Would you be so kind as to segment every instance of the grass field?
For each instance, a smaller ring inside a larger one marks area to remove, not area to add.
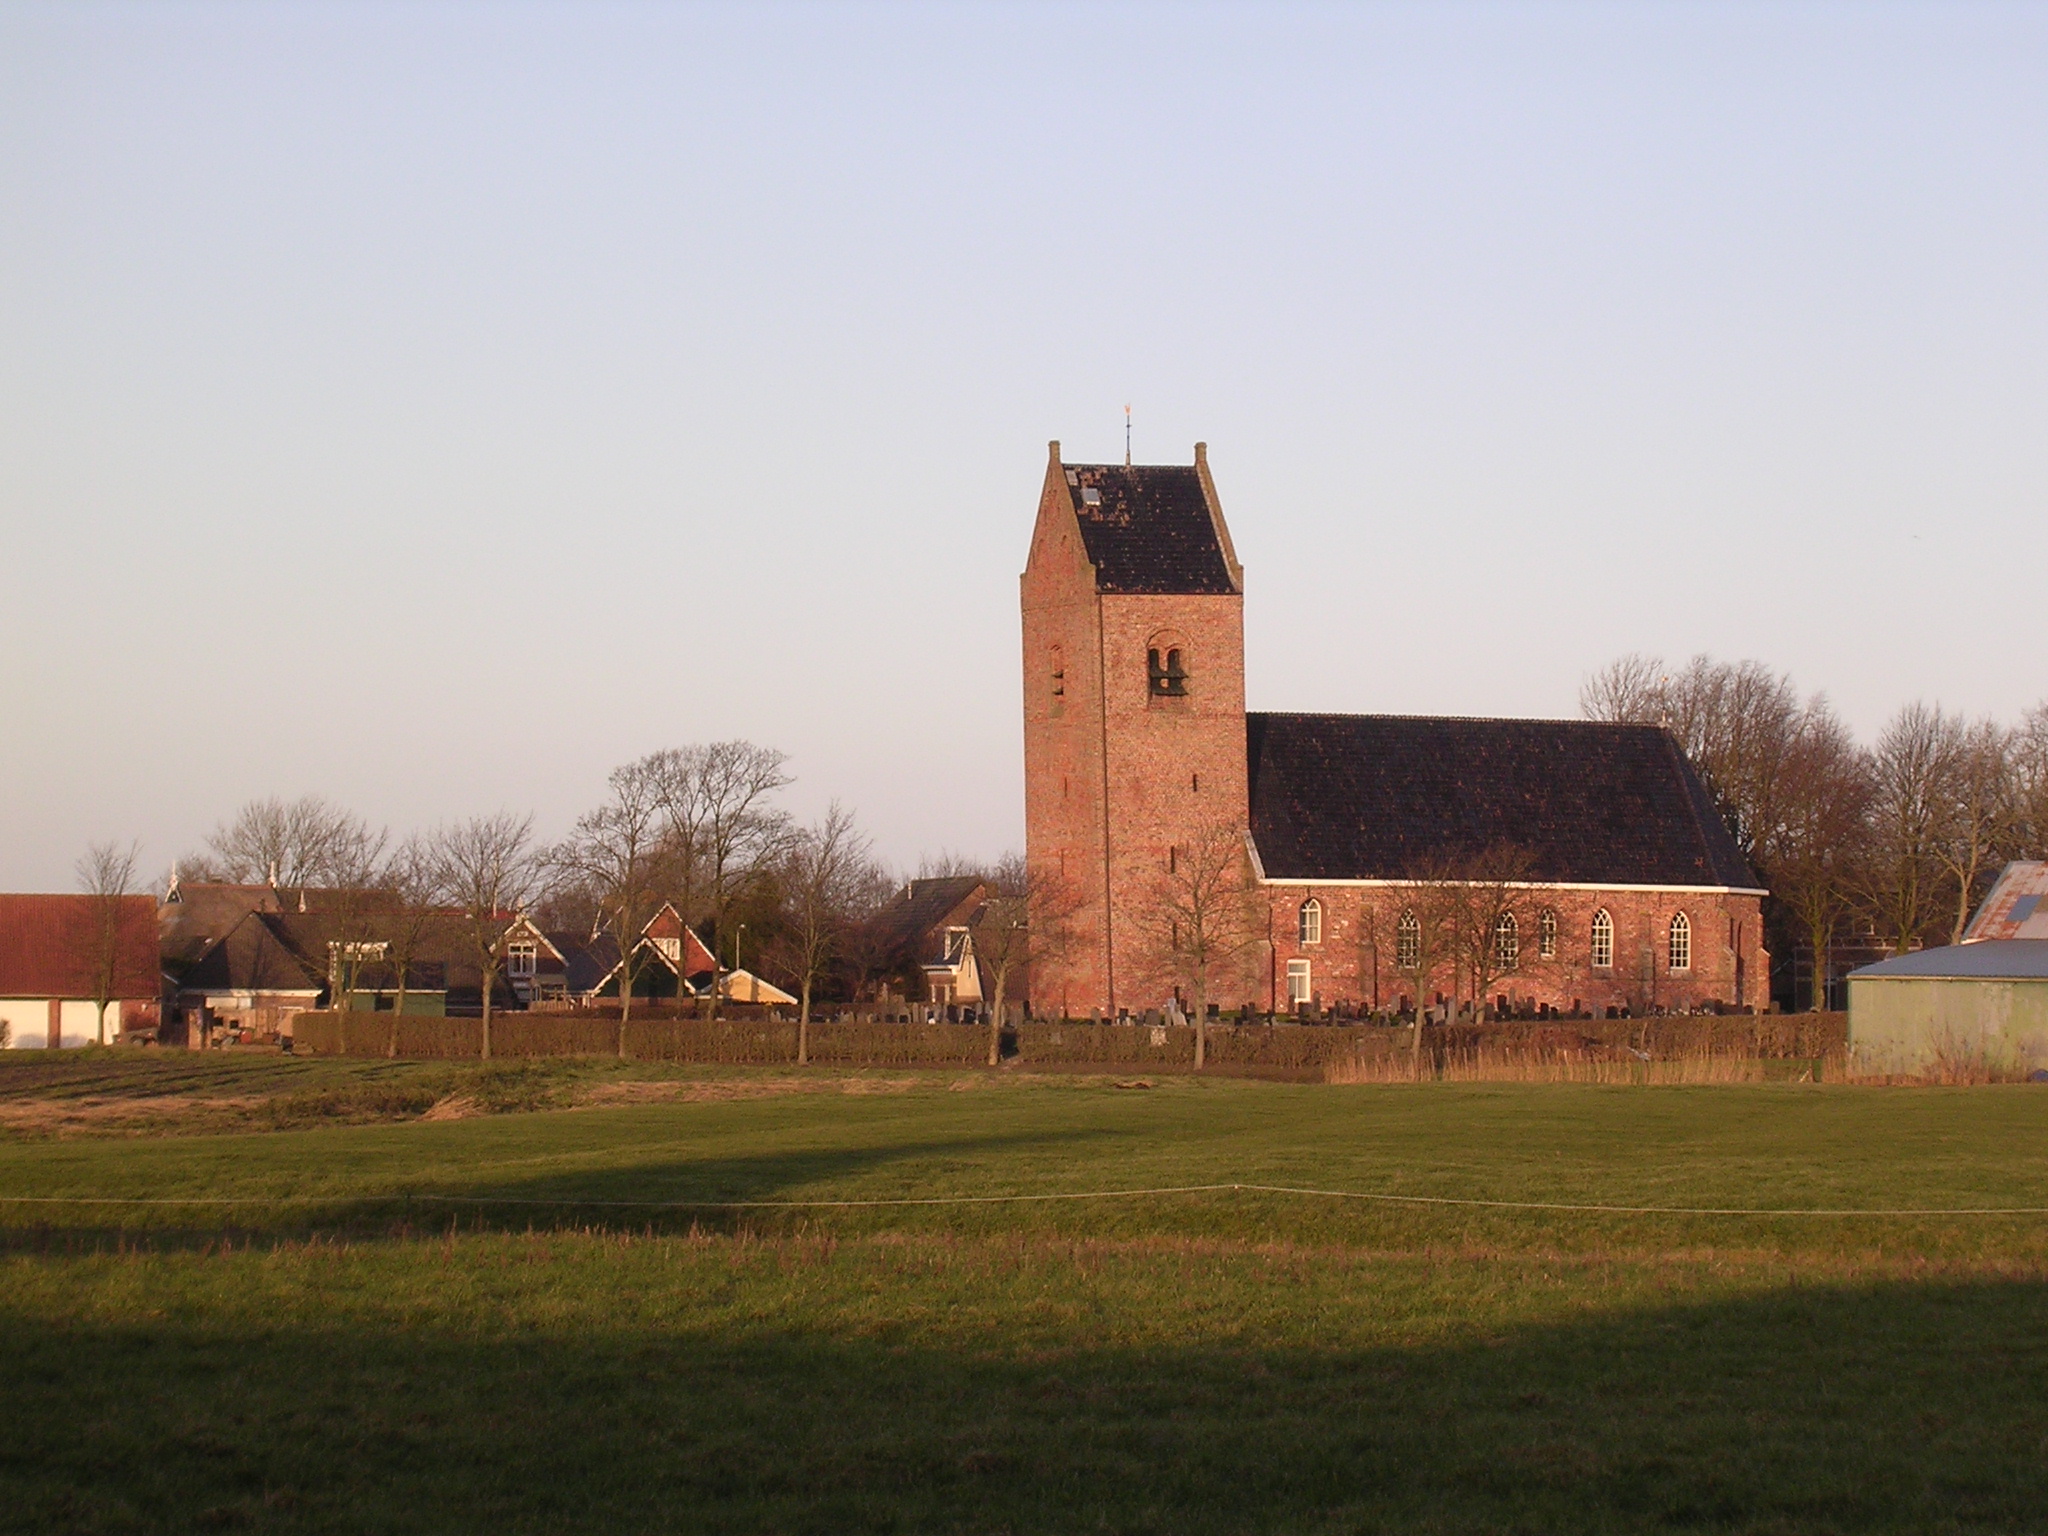
[[[79,1054],[0,1067],[0,1194],[28,1199],[0,1205],[0,1529],[367,1531],[2014,1531],[2048,1527],[2048,1216],[1640,1216],[1383,1203],[1225,1191],[1076,1202],[736,1209],[718,1202],[909,1198],[1244,1183],[1524,1202],[1771,1209],[2048,1206],[2048,1088],[1313,1086],[1222,1080],[714,1071],[567,1063],[524,1069]],[[82,1204],[191,1196],[243,1204]]]

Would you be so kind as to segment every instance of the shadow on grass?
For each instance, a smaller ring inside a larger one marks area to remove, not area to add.
[[[432,1330],[234,1330],[197,1314],[123,1327],[34,1327],[11,1316],[0,1344],[0,1529],[162,1531],[212,1527],[291,1531],[1117,1531],[1414,1530],[2012,1531],[2048,1529],[2047,1287],[2035,1282],[1799,1289],[1728,1302],[1588,1318],[1452,1347],[1316,1350],[1213,1346],[1124,1350],[1089,1341],[1021,1356],[847,1337],[602,1331],[571,1337],[448,1323]]]
[[[730,1157],[651,1157],[518,1179],[437,1180],[434,1198],[416,1198],[403,1192],[279,1202],[273,1205],[47,1206],[0,1204],[0,1253],[73,1253],[134,1249],[169,1251],[301,1241],[314,1234],[351,1238],[405,1236],[446,1230],[519,1232],[556,1230],[661,1233],[783,1229],[800,1214],[748,1209],[736,1202],[793,1200],[814,1189],[848,1194],[843,1183],[906,1162],[935,1163],[1005,1154],[1015,1158],[1062,1149],[1114,1134],[1102,1128],[1067,1128],[891,1142],[866,1146],[817,1146]],[[914,1180],[880,1181],[866,1191],[880,1197],[917,1197],[931,1186]]]

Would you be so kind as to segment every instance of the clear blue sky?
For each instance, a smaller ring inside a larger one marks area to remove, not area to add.
[[[319,792],[400,829],[505,804],[561,833],[615,763],[661,746],[741,734],[793,754],[798,812],[846,799],[892,858],[1021,840],[1017,583],[1049,437],[1076,459],[1117,457],[1130,401],[1139,459],[1184,462],[1205,438],[1244,563],[1254,708],[1570,715],[1582,675],[1625,650],[1760,658],[1829,693],[1863,734],[1912,697],[2012,718],[2048,693],[2037,622],[2048,544],[2048,6],[1687,6],[112,6],[0,4],[0,888],[63,888],[89,839],[139,837],[154,871],[249,796]]]

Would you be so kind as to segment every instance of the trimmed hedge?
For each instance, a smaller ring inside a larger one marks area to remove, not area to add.
[[[1817,1059],[1846,1050],[1846,1014],[1801,1015],[1662,1017],[1637,1020],[1524,1022],[1430,1028],[1425,1035],[1432,1052],[1522,1048],[1540,1054],[1630,1048],[1660,1058],[1705,1054]],[[1373,1057],[1407,1048],[1412,1038],[1407,1027],[1225,1023],[1209,1030],[1208,1060],[1215,1067],[1317,1075],[1332,1058]],[[1005,1031],[1005,1049],[1023,1066],[1097,1065],[1109,1068],[1191,1068],[1195,1033],[1192,1027],[1038,1022]],[[389,1054],[395,1026],[398,1056],[431,1059],[477,1058],[482,1044],[480,1020],[349,1013],[301,1013],[293,1021],[295,1047],[314,1054],[376,1057]],[[810,1026],[810,1060],[841,1066],[977,1066],[987,1062],[986,1026],[816,1022]],[[624,1026],[624,1055],[633,1060],[717,1064],[795,1064],[798,1025],[774,1020],[636,1020]],[[612,1018],[515,1013],[493,1017],[492,1056],[501,1059],[620,1054],[620,1024]]]

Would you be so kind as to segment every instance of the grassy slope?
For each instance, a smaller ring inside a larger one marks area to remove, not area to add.
[[[1837,1220],[1594,1217],[1348,1205],[1245,1194],[1064,1205],[692,1216],[577,1208],[581,1198],[767,1199],[1248,1181],[1489,1197],[1722,1205],[2048,1203],[2048,1094],[2037,1090],[1330,1088],[1174,1080],[1142,1093],[1096,1083],[937,1075],[912,1092],[791,1096],[256,1135],[0,1144],[0,1189],[11,1193],[226,1192],[318,1196],[317,1202],[234,1212],[242,1237],[223,1248],[217,1212],[0,1207],[15,1249],[0,1271],[0,1528],[517,1530],[1992,1529],[2048,1529],[2048,1218]],[[544,1202],[434,1213],[392,1198],[408,1188]],[[114,1224],[152,1229],[138,1252]]]

